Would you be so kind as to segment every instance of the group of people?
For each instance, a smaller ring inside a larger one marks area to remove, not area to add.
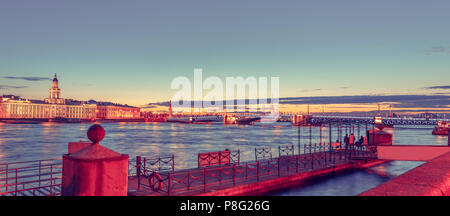
[[[366,143],[367,141],[365,143],[365,139],[362,135],[359,140],[355,142],[355,138],[354,134],[349,134],[351,135],[346,134],[343,141],[344,141],[346,148],[350,145],[353,145],[360,146]],[[335,140],[337,141],[331,144],[331,145],[334,149],[338,150],[342,148],[341,144],[339,140]]]
[[[346,146],[348,145],[352,145],[354,144],[358,146],[362,145],[364,142],[364,138],[362,135],[359,140],[355,142],[355,138],[354,134],[349,134],[351,135],[346,134],[344,138],[344,144],[345,142]]]

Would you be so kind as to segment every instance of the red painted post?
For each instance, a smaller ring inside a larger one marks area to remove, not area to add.
[[[144,156],[143,169],[143,173],[145,177],[146,174],[146,159]]]
[[[219,174],[218,172],[219,178],[219,182],[221,185],[222,181],[223,175],[222,177],[223,168],[220,164],[219,166],[218,170],[219,168]]]
[[[233,167],[233,186],[235,186],[236,180],[236,166],[234,162]]]
[[[203,170],[204,180],[204,192],[206,192],[207,177],[206,166]]]
[[[50,195],[54,194],[52,193],[53,189],[52,191],[53,187],[53,165],[50,165]]]
[[[259,182],[259,168],[260,164],[258,160],[257,162],[257,182]]]
[[[8,171],[9,167],[7,163],[6,166],[6,172],[5,179],[6,187],[6,191],[8,191]]]
[[[245,178],[248,179],[248,163],[246,163],[245,170]]]
[[[188,171],[187,176],[187,189],[189,192],[190,188],[190,180],[189,182],[190,178],[190,175],[191,177],[190,171]]]
[[[240,149],[238,149],[238,165],[240,162]]]
[[[39,160],[39,168],[38,183],[39,188],[41,185],[41,160]]]
[[[171,158],[172,164],[172,172],[174,172],[174,157],[173,153]]]
[[[280,158],[279,156],[277,160],[278,170],[278,176],[280,176]]]
[[[314,153],[311,153],[311,168],[313,171],[314,167],[314,157],[315,149],[316,149],[314,145]],[[310,152],[313,152],[311,150],[312,146],[310,144]]]
[[[160,172],[161,166],[161,158],[162,157],[158,156],[158,172]],[[144,160],[145,160],[145,159],[144,158]],[[145,170],[144,169],[144,171],[145,171]]]
[[[17,192],[18,188],[17,189],[18,181],[18,168],[15,168],[15,196],[17,196]]]

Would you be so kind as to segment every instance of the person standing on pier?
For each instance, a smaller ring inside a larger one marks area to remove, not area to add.
[[[348,147],[349,143],[349,138],[347,133],[344,138],[345,148],[346,152],[349,148],[349,145]]]
[[[350,133],[349,140],[349,144],[352,145],[353,145],[355,141],[355,137],[353,133],[351,135]]]

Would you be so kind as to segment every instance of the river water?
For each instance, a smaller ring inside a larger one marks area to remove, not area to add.
[[[132,157],[139,156],[175,155],[175,169],[197,167],[197,155],[200,152],[219,151],[227,149],[234,150],[240,149],[242,161],[254,160],[254,148],[266,146],[272,147],[273,156],[278,155],[278,146],[287,144],[295,146],[296,154],[298,149],[298,128],[285,124],[259,126],[243,125],[200,124],[158,123],[106,123],[102,124],[106,131],[106,135],[101,144],[121,153],[128,154]],[[67,153],[67,143],[83,140],[87,140],[86,132],[91,124],[87,123],[71,124],[49,123],[41,124],[0,124],[0,162],[9,162],[35,160],[51,158],[60,158],[62,154]],[[365,171],[346,174],[306,187],[311,189],[294,190],[281,192],[276,195],[353,195],[358,191],[362,192],[368,187],[373,187],[412,168],[421,164],[420,162],[409,162],[397,161],[371,168]],[[447,145],[447,137],[431,135],[432,127],[425,127],[419,128],[395,128],[387,131],[394,134],[394,145]],[[304,127],[300,128],[300,150],[304,144],[309,144],[310,136],[313,143],[320,141],[322,133],[322,142],[328,142],[329,132],[327,128],[320,129],[316,127],[311,129],[311,136],[309,132],[309,128]],[[332,190],[327,185],[331,183],[348,182],[348,178],[353,179],[353,190],[343,188],[340,193]],[[332,128],[332,141],[337,139],[337,128]],[[361,128],[361,136],[365,128]],[[359,134],[356,128],[355,135]]]

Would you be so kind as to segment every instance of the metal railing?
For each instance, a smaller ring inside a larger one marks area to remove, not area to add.
[[[62,164],[62,159],[47,159],[45,160],[28,161],[22,162],[0,163],[0,196],[53,196],[61,194]]]
[[[303,146],[303,153],[294,155],[294,146],[286,145],[278,147],[278,157],[272,157],[271,147],[255,148],[255,161],[242,162],[231,159],[229,163],[175,171],[174,156],[146,158],[139,156],[129,161],[129,176],[138,176],[138,189],[141,185],[160,195],[177,195],[201,193],[217,189],[221,189],[237,185],[261,181],[334,166],[352,161],[377,158],[376,146],[360,145],[349,145],[336,147],[333,143],[313,143]],[[62,159],[49,159],[43,160],[7,163],[0,163],[0,196],[50,196],[61,195],[62,167]],[[238,153],[241,151],[229,151]]]
[[[280,147],[278,151],[282,154],[275,158],[270,157],[264,158],[258,154],[271,152],[270,148],[259,149],[255,149],[255,161],[243,162],[201,167],[197,168],[176,171],[158,172],[155,171],[148,175],[141,173],[140,177],[145,177],[145,181],[142,185],[161,195],[187,195],[196,194],[229,187],[242,184],[257,182],[314,170],[322,169],[357,160],[376,158],[376,148],[363,145],[358,146],[354,145],[349,145],[345,148],[338,149],[331,148],[329,143],[316,144],[308,145],[308,153],[294,155],[288,154],[280,149],[286,148],[289,153],[295,151],[289,147]]]
[[[222,165],[234,163],[239,163],[240,161],[240,150],[232,151],[231,151],[227,149],[224,151],[212,152],[198,153],[198,168],[208,166],[218,165]]]

